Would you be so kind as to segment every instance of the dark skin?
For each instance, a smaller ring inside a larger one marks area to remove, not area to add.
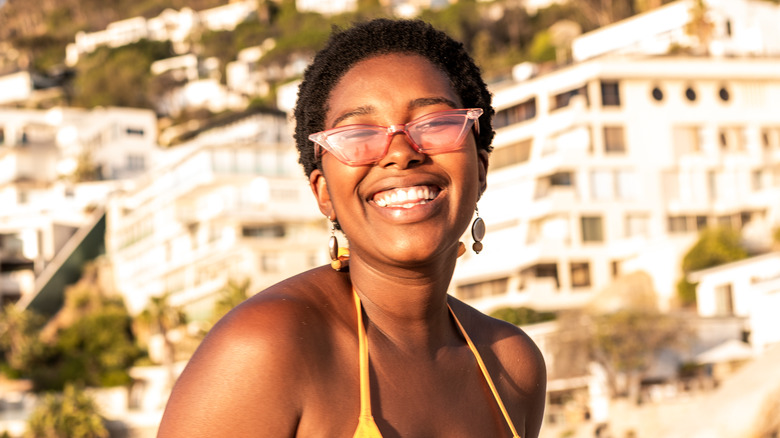
[[[350,240],[349,272],[336,272],[327,265],[298,275],[255,295],[226,316],[208,335],[175,386],[158,433],[162,437],[351,437],[356,428],[360,402],[358,367],[357,318],[352,292],[353,286],[362,301],[369,351],[372,413],[384,437],[502,437],[511,435],[471,351],[448,313],[448,302],[478,348],[514,424],[522,438],[538,436],[544,408],[546,374],[543,358],[531,340],[517,327],[488,317],[446,294],[457,257],[458,240],[470,222],[476,202],[486,185],[487,153],[478,152],[471,134],[462,149],[430,156],[414,150],[403,135],[395,135],[384,158],[372,165],[350,167],[326,153],[309,180],[321,212],[337,220]],[[434,111],[462,107],[445,74],[419,55],[386,54],[362,61],[349,70],[330,94],[325,128],[360,123],[383,125],[400,124]],[[407,207],[381,207],[374,202],[376,194],[414,187],[430,187],[436,198]]]

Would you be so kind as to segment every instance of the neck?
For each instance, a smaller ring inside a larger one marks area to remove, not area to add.
[[[454,271],[457,247],[453,247],[453,253],[437,258],[434,262],[424,265],[417,265],[413,268],[377,266],[361,258],[359,254],[351,254],[350,267],[350,276],[352,284],[361,300],[367,319],[367,331],[377,330],[382,338],[404,350],[425,349],[432,352],[451,339],[452,330],[447,303],[447,291]]]

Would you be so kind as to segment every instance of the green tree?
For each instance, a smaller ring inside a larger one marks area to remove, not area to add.
[[[95,402],[82,390],[71,384],[66,385],[62,394],[47,394],[40,405],[33,411],[28,420],[26,438],[105,438],[109,436]]]
[[[519,326],[554,320],[556,317],[555,313],[551,312],[539,312],[533,309],[526,307],[510,308],[512,307],[502,307],[490,313],[490,316],[499,319],[506,321]]]
[[[121,297],[111,294],[102,288],[97,264],[91,263],[86,266],[82,278],[75,284],[66,289],[64,306],[39,334],[46,346],[36,356],[30,358],[24,369],[24,375],[32,380],[35,390],[61,390],[71,381],[81,385],[98,387],[124,385],[131,381],[128,370],[142,352],[136,344],[131,328],[131,319]]]
[[[150,96],[149,90],[152,77],[150,66],[154,61],[172,56],[173,52],[169,42],[161,42],[144,40],[114,49],[100,48],[80,61],[76,68],[77,74],[74,84],[72,98],[74,105],[91,108],[97,106],[123,106],[145,108],[154,108],[155,96]]]
[[[678,299],[683,307],[695,305],[695,284],[688,282],[686,276],[692,272],[747,258],[749,254],[742,244],[740,238],[740,234],[736,229],[722,228],[709,228],[702,231],[697,241],[683,257],[682,264],[683,277],[677,284]]]
[[[251,283],[249,279],[246,279],[241,282],[233,280],[229,280],[225,286],[219,291],[219,296],[215,304],[212,317],[212,321],[215,322],[221,318],[231,310],[249,297],[249,288]]]
[[[13,304],[7,304],[0,314],[0,359],[2,371],[10,377],[16,378],[22,376],[32,363],[38,358],[42,356],[45,346],[39,337],[39,333],[45,322],[42,316],[30,310],[20,310]]]
[[[185,325],[186,323],[186,316],[180,308],[170,303],[170,293],[164,293],[162,296],[151,297],[147,306],[137,318],[138,323],[154,335],[158,335],[162,338],[164,345],[163,357],[162,359],[168,375],[168,386],[172,387],[175,380],[174,371],[174,365],[176,352],[174,343],[171,337],[171,332]]]

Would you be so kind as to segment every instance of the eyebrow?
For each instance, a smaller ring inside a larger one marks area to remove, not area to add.
[[[411,110],[439,104],[445,104],[454,109],[458,108],[457,104],[451,100],[443,97],[428,97],[426,98],[419,98],[412,101],[408,104],[408,109]],[[335,119],[331,124],[331,129],[337,125],[342,121],[351,117],[372,114],[376,111],[375,107],[368,105],[370,106],[362,106],[358,107],[353,110],[343,114]]]

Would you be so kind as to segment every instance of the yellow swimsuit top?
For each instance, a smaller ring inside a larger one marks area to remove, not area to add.
[[[357,312],[357,320],[359,347],[360,402],[360,414],[357,428],[353,436],[355,438],[381,438],[382,436],[373,418],[371,410],[367,337],[363,323],[361,302],[353,287],[353,294]],[[511,431],[513,438],[520,438],[512,422],[478,351],[448,303],[449,311],[475,357],[481,371]]]

